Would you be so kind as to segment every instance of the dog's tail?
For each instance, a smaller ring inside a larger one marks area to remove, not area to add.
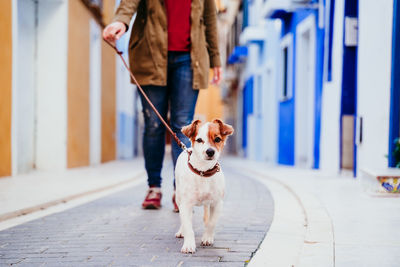
[[[211,205],[204,205],[204,211],[203,220],[205,225],[207,226],[208,222],[209,222],[210,206]]]

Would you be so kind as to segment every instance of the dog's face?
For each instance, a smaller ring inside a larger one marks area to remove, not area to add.
[[[192,143],[193,152],[200,158],[206,160],[217,160],[222,152],[226,140],[228,136],[233,134],[234,130],[232,126],[224,123],[220,119],[216,119],[211,122],[203,123],[199,120],[194,121],[189,125],[182,128],[182,133],[186,135],[190,139]]]

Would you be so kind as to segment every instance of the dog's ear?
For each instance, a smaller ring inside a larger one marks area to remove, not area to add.
[[[198,125],[202,122],[199,120],[194,120],[190,125],[184,126],[181,130],[182,133],[186,136],[191,139],[196,136],[197,132]]]
[[[219,119],[215,119],[214,118],[213,123],[217,123],[219,126],[220,131],[221,135],[226,136],[232,135],[234,131],[233,127],[230,125],[224,123]]]

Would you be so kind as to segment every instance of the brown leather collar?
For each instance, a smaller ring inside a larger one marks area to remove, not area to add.
[[[216,173],[220,171],[220,166],[218,162],[216,164],[213,168],[209,169],[206,171],[200,171],[193,167],[190,162],[190,156],[192,152],[193,151],[188,151],[188,165],[191,171],[200,176],[203,177],[207,178],[212,176]]]

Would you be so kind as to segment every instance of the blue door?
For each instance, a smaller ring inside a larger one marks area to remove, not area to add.
[[[396,146],[400,146],[394,142],[397,140],[397,143],[400,135],[400,0],[394,0],[393,20],[392,63],[391,97],[390,102],[390,125],[389,132],[389,167],[395,167],[400,165],[400,152],[396,150]]]

